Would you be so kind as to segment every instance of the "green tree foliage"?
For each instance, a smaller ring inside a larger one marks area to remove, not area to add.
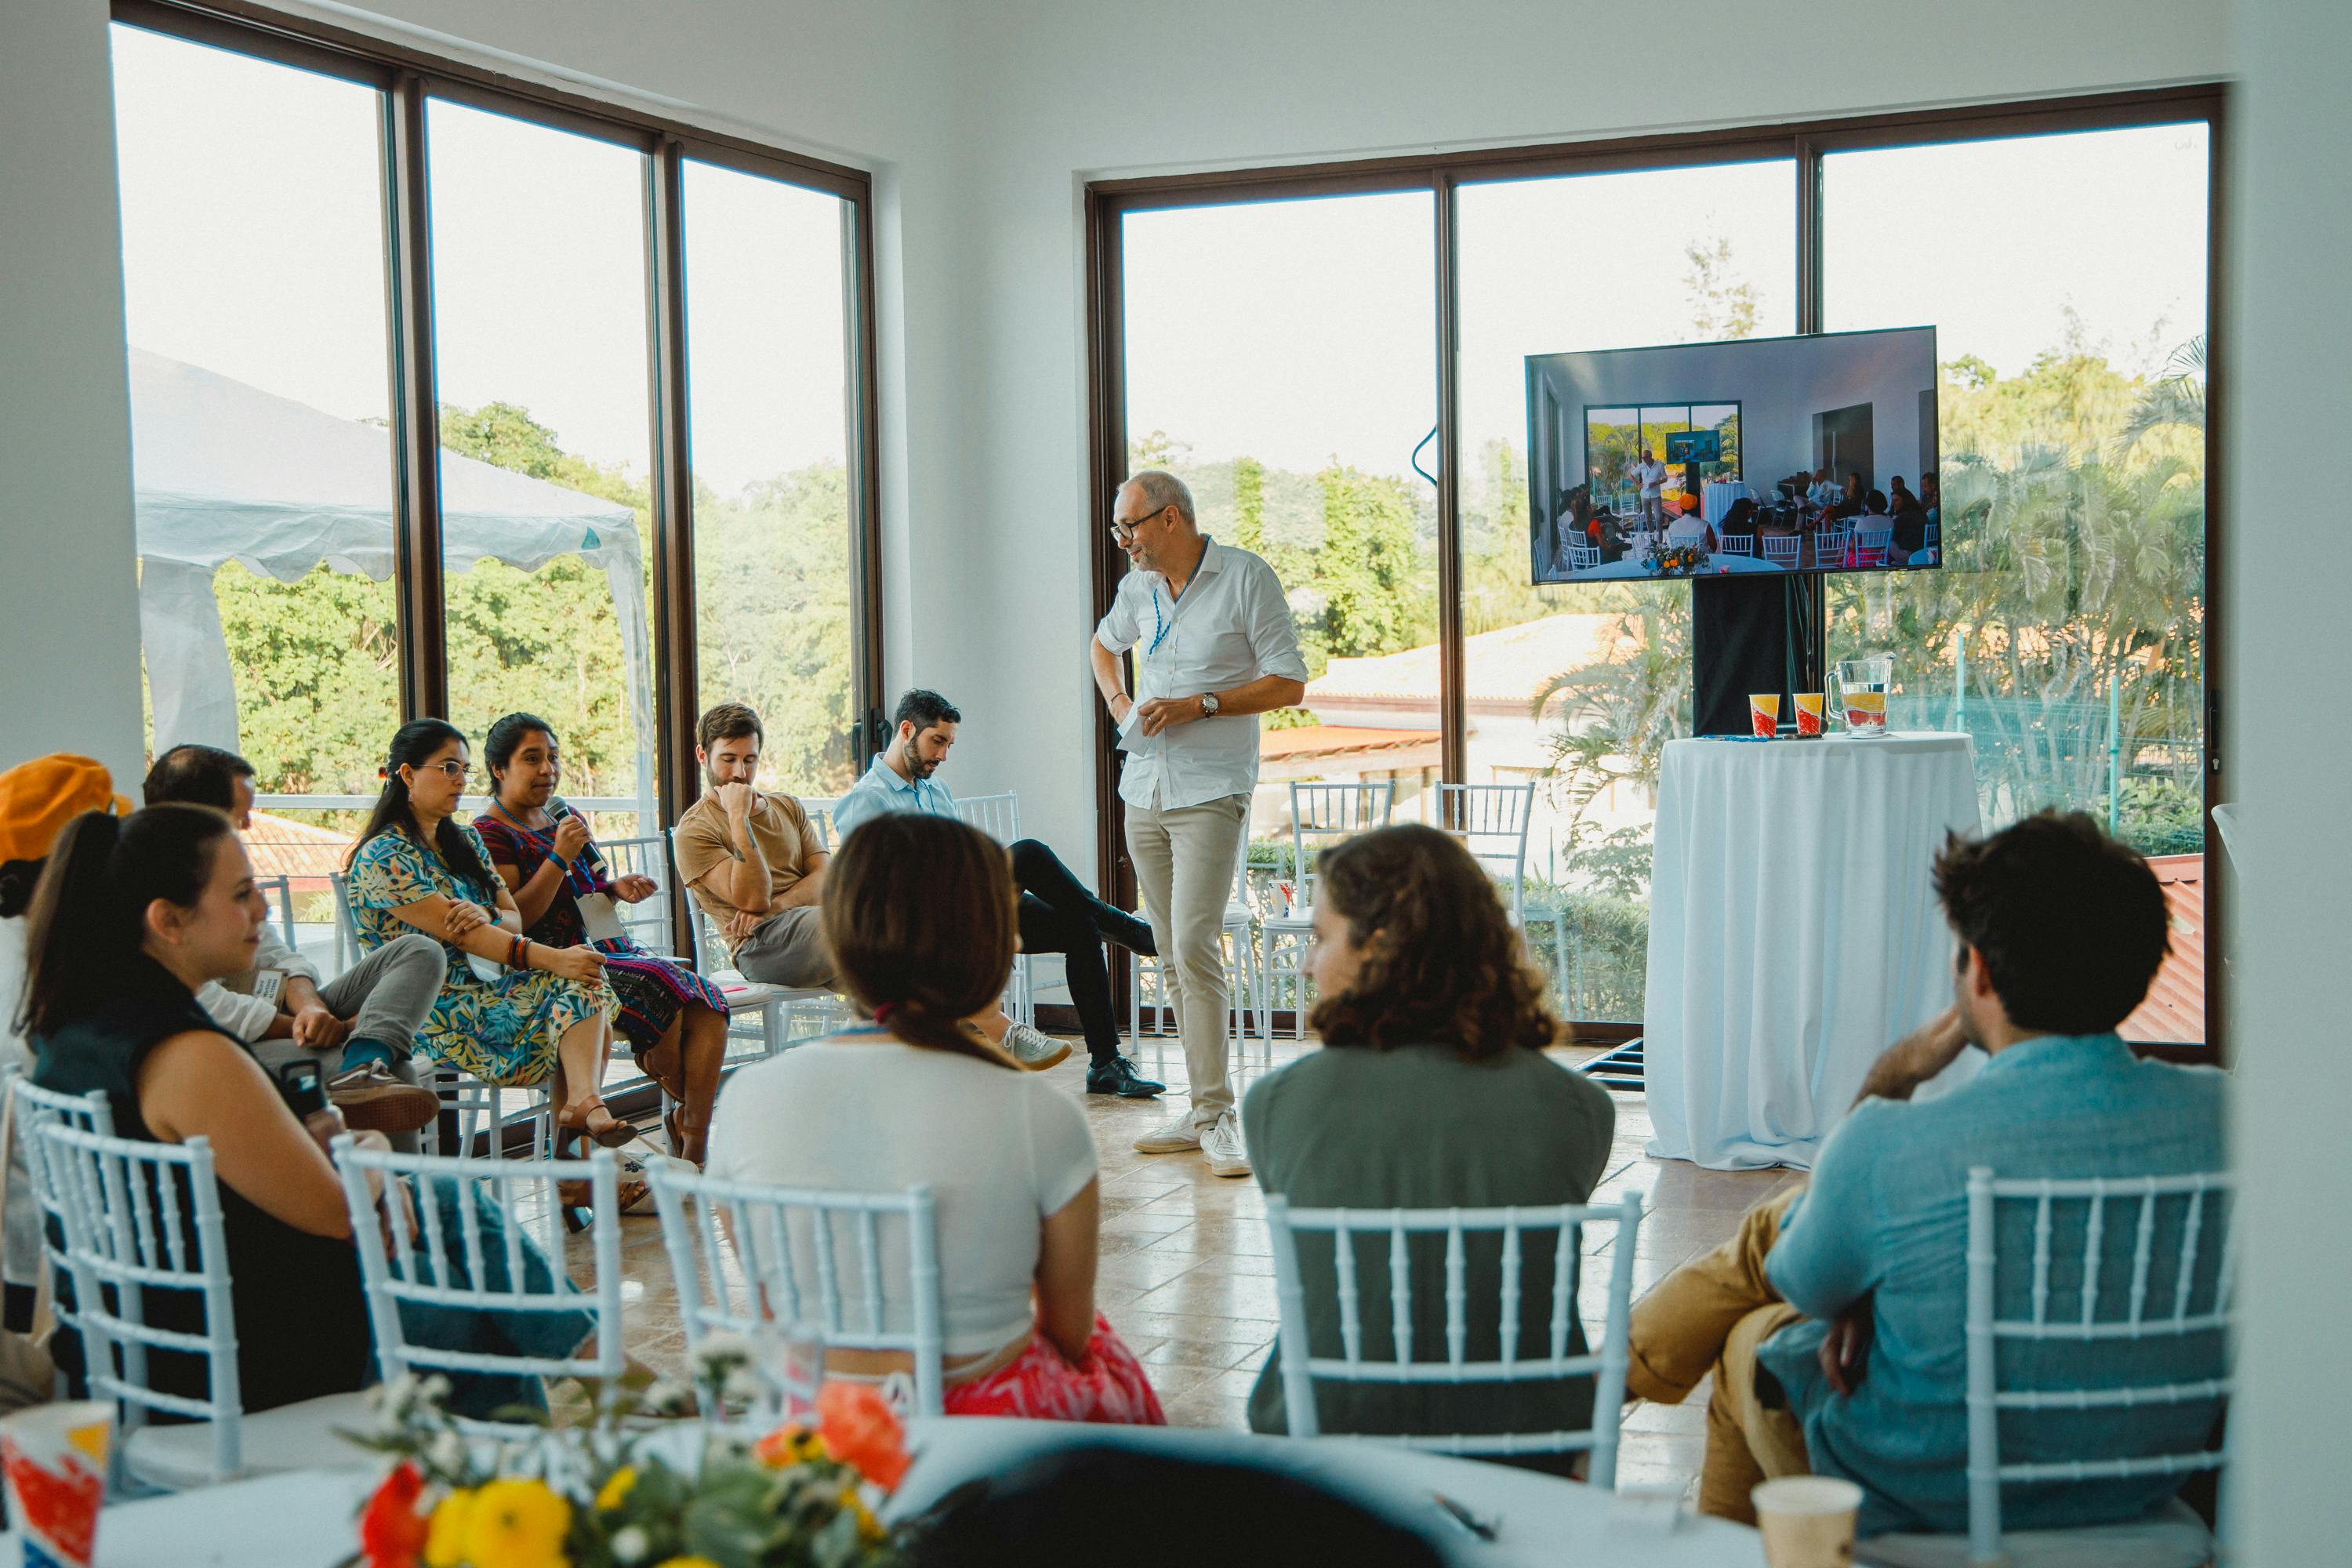
[[[1685,248],[1689,269],[1683,279],[1691,299],[1693,342],[1751,338],[1759,321],[1759,303],[1755,285],[1738,276],[1734,264],[1731,242],[1720,236],[1710,244],[1695,240]]]
[[[838,795],[855,782],[851,746],[853,615],[850,573],[848,475],[841,464],[827,461],[750,488],[739,498],[724,500],[698,486],[696,511],[698,659],[703,707],[723,700],[745,701],[761,714],[766,734],[762,769],[772,784],[809,795]]]
[[[1317,559],[1317,582],[1323,601],[1322,641],[1329,657],[1360,657],[1389,653],[1433,641],[1437,620],[1433,581],[1424,581],[1416,566],[1412,501],[1401,479],[1369,475],[1336,461],[1318,475],[1324,499],[1324,540]]]
[[[257,768],[257,784],[264,793],[372,794],[400,708],[395,587],[321,565],[293,584],[257,574],[232,561],[215,574],[215,596],[238,692],[240,746]]]

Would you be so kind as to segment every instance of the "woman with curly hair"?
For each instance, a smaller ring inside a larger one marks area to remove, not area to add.
[[[1605,1091],[1544,1055],[1559,1032],[1517,932],[1486,871],[1456,840],[1430,826],[1404,825],[1368,832],[1325,851],[1319,859],[1308,968],[1322,997],[1309,1019],[1324,1047],[1258,1082],[1244,1101],[1244,1130],[1262,1186],[1302,1207],[1549,1206],[1587,1201],[1608,1163],[1614,1110]],[[1326,1433],[1417,1435],[1573,1430],[1591,1424],[1591,1379],[1479,1384],[1322,1383],[1316,1392]],[[1445,1236],[1413,1237],[1410,1263],[1415,1355],[1444,1354],[1446,1304]],[[1500,1237],[1473,1237],[1465,1257],[1470,1360],[1499,1355]],[[1328,1237],[1299,1238],[1310,1341],[1319,1356],[1341,1353],[1334,1251]],[[1551,1314],[1553,1254],[1549,1237],[1526,1237],[1520,1269],[1520,1343],[1546,1343]],[[1260,1374],[1248,1404],[1254,1431],[1287,1431],[1277,1352]],[[1394,1341],[1386,1288],[1362,1291],[1362,1342],[1376,1360]],[[1390,1240],[1386,1236],[1357,1237],[1359,1279],[1386,1281]],[[1529,1464],[1564,1470],[1565,1457],[1542,1456]],[[1580,1322],[1571,1330],[1570,1354],[1586,1347]]]

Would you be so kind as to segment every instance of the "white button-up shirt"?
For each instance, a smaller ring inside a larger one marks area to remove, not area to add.
[[[1133,648],[1137,654],[1136,702],[1224,691],[1268,675],[1305,681],[1308,677],[1283,588],[1273,569],[1258,555],[1209,540],[1198,567],[1180,597],[1172,596],[1164,574],[1132,569],[1121,579],[1112,605],[1097,627],[1096,639],[1114,655]],[[1127,755],[1120,783],[1121,800],[1133,807],[1169,810],[1251,793],[1258,777],[1259,716],[1221,714],[1162,730],[1148,753]]]

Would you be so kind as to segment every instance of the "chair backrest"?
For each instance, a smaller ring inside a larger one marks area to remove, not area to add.
[[[944,1323],[933,1191],[926,1185],[898,1193],[861,1194],[719,1181],[671,1165],[649,1170],[690,1352],[711,1331],[750,1333],[764,1323],[804,1326],[820,1333],[826,1348],[907,1353],[912,1358],[917,1415],[940,1415],[943,1409]],[[728,1288],[730,1240],[746,1288],[740,1300]],[[725,1412],[705,1409],[714,1420]]]
[[[362,1267],[378,1360],[384,1378],[463,1372],[530,1377],[615,1379],[625,1371],[615,1155],[600,1148],[589,1159],[533,1161],[437,1157],[361,1147],[346,1133],[333,1145]],[[510,1318],[593,1310],[596,1325],[586,1349],[559,1355],[443,1348],[414,1342],[403,1329],[402,1304],[491,1312]],[[595,1279],[587,1291],[567,1289],[552,1217],[560,1212],[559,1182],[589,1182],[595,1219],[591,1228]],[[534,1216],[544,1216],[551,1244],[542,1249],[526,1246],[523,1226]],[[395,1184],[412,1193],[416,1236],[396,1217]],[[486,1226],[486,1205],[503,1212],[503,1223]],[[383,1200],[370,1192],[369,1173],[382,1177]]]
[[[1601,549],[1596,544],[1570,544],[1567,552],[1571,570],[1582,571],[1596,568],[1601,564]]]
[[[1892,527],[1869,527],[1857,530],[1854,535],[1854,544],[1862,564],[1885,564],[1892,538]]]
[[[1725,533],[1718,537],[1718,552],[1753,558],[1756,553],[1757,536],[1753,533],[1742,534]]]
[[[359,932],[350,901],[348,873],[340,870],[330,873],[330,882],[336,920],[337,945],[337,962],[339,969],[347,969],[356,963],[360,955]]]
[[[1293,871],[1297,883],[1297,907],[1302,909],[1312,903],[1313,857],[1323,848],[1366,831],[1390,825],[1393,813],[1396,786],[1393,780],[1375,782],[1289,784]]]
[[[1760,537],[1764,557],[1770,563],[1793,568],[1798,563],[1801,547],[1801,536],[1768,534]]]
[[[954,803],[956,815],[960,820],[984,832],[1000,843],[1008,847],[1021,838],[1017,796],[1013,791],[996,794],[959,798]]]
[[[276,905],[282,939],[288,947],[299,950],[291,894],[291,878],[287,874],[255,879],[255,887]]]
[[[125,1428],[140,1427],[152,1410],[212,1424],[214,1479],[226,1479],[241,1470],[241,1388],[225,1227],[209,1141],[199,1135],[176,1145],[109,1136],[57,1121],[40,1129],[48,1176],[60,1200],[89,1395],[119,1402]],[[149,1352],[172,1352],[204,1358],[207,1373],[205,1397],[167,1393],[150,1385]],[[201,1308],[194,1330],[151,1326],[151,1307],[189,1297]]]
[[[1436,825],[1456,837],[1507,891],[1514,923],[1523,915],[1526,850],[1531,821],[1535,783],[1438,785],[1439,816]]]
[[[2224,1465],[2227,1446],[2203,1447],[2210,1416],[2195,1421],[2198,1436],[2186,1450],[2002,1463],[2000,1415],[2147,1407],[2151,1421],[2187,1404],[2221,1405],[2234,1385],[2229,1373],[2188,1381],[2139,1381],[2147,1363],[2131,1347],[2170,1339],[2189,1357],[2200,1338],[2222,1356],[2235,1321],[2231,1304],[2236,1232],[2231,1207],[2234,1179],[2223,1172],[2144,1178],[2000,1179],[1990,1168],[1975,1167],[1968,1174],[1966,1347],[1970,1559],[1988,1563],[2000,1558],[2000,1486],[2156,1475],[2180,1476]],[[2004,1387],[2002,1346],[2071,1341],[2074,1365],[2104,1351],[2121,1379],[2095,1385]],[[2010,1226],[2013,1245],[2031,1236],[2031,1257],[2002,1256],[2000,1236],[2004,1207],[2031,1209]],[[2122,1263],[2128,1236],[2128,1278],[2107,1272]],[[2043,1418],[2035,1426],[2045,1436],[2060,1428]]]
[[[834,827],[833,815],[842,797],[796,797],[817,837],[819,848],[830,854],[837,847]]]
[[[93,1090],[83,1096],[69,1096],[38,1087],[19,1073],[9,1086],[15,1119],[14,1136],[21,1141],[32,1192],[44,1220],[55,1219],[62,1234],[67,1221],[62,1198],[50,1173],[47,1145],[40,1134],[46,1127],[61,1125],[109,1138],[115,1136],[110,1104],[102,1091]],[[44,1222],[42,1246],[49,1263],[52,1285],[69,1274],[70,1266],[66,1250],[52,1239]],[[53,1301],[53,1311],[60,1323],[79,1329],[79,1310],[58,1299]]]
[[[653,953],[677,957],[667,891],[670,884],[667,839],[656,834],[597,842],[612,876],[642,875],[650,878],[661,891],[635,904],[615,902],[615,912],[624,933]]]
[[[1625,1376],[1633,1262],[1643,1201],[1636,1192],[1610,1205],[1362,1210],[1296,1208],[1278,1194],[1265,1199],[1279,1305],[1278,1342],[1287,1430],[1294,1436],[1322,1436],[1315,1393],[1316,1380],[1416,1385],[1547,1381],[1592,1375],[1592,1424],[1584,1429],[1505,1433],[1415,1434],[1387,1438],[1412,1447],[1463,1455],[1512,1455],[1591,1450],[1588,1477],[1594,1486],[1612,1487]],[[1607,1311],[1600,1350],[1570,1354],[1585,1225],[1614,1224]],[[1339,1356],[1312,1354],[1297,1239],[1301,1233],[1330,1236],[1339,1316]],[[1473,1329],[1465,1283],[1473,1236],[1496,1236],[1501,1268],[1494,1358],[1473,1361],[1466,1354]],[[1444,1321],[1442,1345],[1416,1343],[1412,1282],[1412,1237],[1442,1235]],[[1527,1238],[1532,1235],[1551,1241],[1546,1332],[1538,1345],[1521,1345]],[[1362,1321],[1367,1299],[1388,1302],[1391,1333],[1386,1353],[1369,1354]],[[1359,1241],[1385,1249],[1385,1279],[1367,1279],[1359,1261]]]

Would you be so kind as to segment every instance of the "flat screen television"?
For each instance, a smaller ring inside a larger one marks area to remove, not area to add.
[[[1938,458],[1935,329],[1903,329],[1527,356],[1532,579],[1537,584],[1762,573],[1916,569],[1938,566],[1944,554],[1934,480]]]

